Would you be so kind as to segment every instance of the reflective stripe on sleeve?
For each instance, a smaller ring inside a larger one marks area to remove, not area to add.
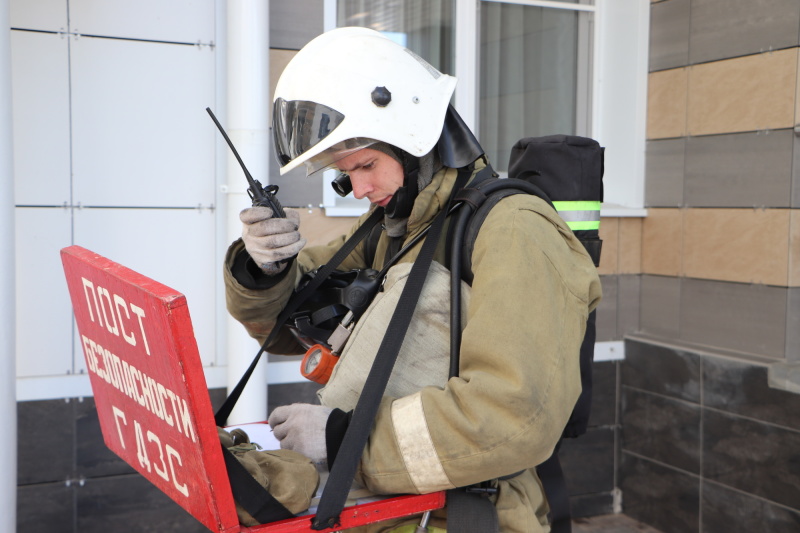
[[[598,230],[600,225],[600,212],[601,202],[593,201],[554,201],[553,203],[559,215],[573,231],[584,230]]]
[[[424,413],[421,392],[396,400],[392,403],[391,416],[395,433],[406,468],[413,483],[420,493],[426,493],[455,488],[448,478],[440,461],[432,440]]]

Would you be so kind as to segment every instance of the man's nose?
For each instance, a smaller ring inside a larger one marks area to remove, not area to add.
[[[353,190],[353,194],[355,198],[360,199],[366,197],[368,193],[372,191],[372,187],[368,180],[366,180],[359,176],[351,174],[351,183]]]

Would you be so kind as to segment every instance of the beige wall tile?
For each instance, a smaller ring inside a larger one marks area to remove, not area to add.
[[[688,77],[688,68],[683,68],[654,72],[649,74],[648,89],[647,139],[679,137],[686,135],[686,116]]]
[[[681,272],[681,258],[683,223],[683,211],[675,208],[649,208],[647,217],[643,220],[642,241],[642,273],[670,276],[679,276]]]
[[[618,266],[619,218],[602,218],[600,226],[599,235],[603,242],[602,247],[600,263],[597,271],[602,275],[612,275],[618,273]]]
[[[794,122],[795,126],[800,125],[800,104],[800,84],[800,53],[798,53],[798,58],[796,68],[795,95],[795,109]]]
[[[689,135],[698,135],[793,127],[798,61],[798,48],[784,50],[697,65],[689,68],[689,87],[687,129]]]
[[[335,238],[346,233],[352,226],[356,222],[357,218],[353,217],[327,217],[322,209],[316,208],[311,209],[299,209],[300,215],[300,231],[302,236],[307,239],[307,246],[323,245]]]
[[[790,246],[789,253],[789,286],[794,287],[800,286],[800,210],[791,210]]]
[[[687,209],[684,218],[684,275],[688,277],[780,286],[787,286],[788,280],[790,217],[792,211],[784,209]]]
[[[274,91],[281,74],[291,59],[297,54],[297,50],[270,49],[269,61],[270,79],[270,88],[269,101],[272,102]],[[270,124],[271,122],[271,104],[270,106]]]
[[[619,219],[619,233],[618,270],[620,274],[641,274],[642,218],[627,217]]]

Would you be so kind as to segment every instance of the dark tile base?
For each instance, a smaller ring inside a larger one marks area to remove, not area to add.
[[[569,492],[571,496],[585,495],[600,493],[610,493],[614,488],[614,428],[608,427],[601,428],[590,428],[586,434],[574,439],[563,439],[559,456]]]
[[[800,432],[709,410],[705,413],[704,429],[704,477],[722,484],[791,508],[800,509]]]
[[[149,533],[155,531],[162,533],[207,533],[207,528],[201,524],[148,481],[138,475],[118,476],[88,480],[84,486],[76,489],[77,527],[76,531],[82,533],[107,533],[112,530],[129,533]]]
[[[74,489],[67,486],[65,482],[20,486],[17,490],[17,531],[21,533],[48,533],[59,532],[70,533],[74,531],[75,518]]]
[[[682,348],[658,345],[637,339],[626,342],[626,360],[622,365],[622,430],[619,486],[622,491],[622,509],[625,514],[664,531],[719,533],[764,531],[777,532],[800,531],[800,424],[798,414],[800,395],[769,388],[765,365],[705,352],[692,352]]]
[[[614,498],[613,493],[597,493],[585,495],[575,496],[570,498],[571,511],[573,519],[583,518],[597,516],[612,514],[614,511]]]
[[[622,397],[622,449],[647,457],[671,466],[697,474],[700,474],[700,446],[701,409],[699,405],[629,388],[623,386]]]
[[[208,530],[108,449],[104,444],[93,399],[89,398],[24,402],[18,403],[18,446],[17,531],[28,533],[153,532],[200,533]]]
[[[698,477],[628,454],[622,453],[620,487],[622,491],[623,510],[625,514],[663,531],[687,533],[699,532],[699,510],[700,482]]]
[[[18,437],[17,444],[18,462],[17,483],[22,485],[35,483],[62,482],[70,478],[73,473],[73,459],[75,447],[74,400],[53,400],[51,401],[21,402],[17,403]]]
[[[702,529],[703,533],[749,533],[759,531],[768,531],[772,533],[792,533],[800,531],[800,512],[790,510],[784,507],[775,505],[763,500],[725,487],[711,482],[705,482],[703,488],[703,522]]]

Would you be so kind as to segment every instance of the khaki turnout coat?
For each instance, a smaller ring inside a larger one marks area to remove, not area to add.
[[[595,308],[601,297],[600,281],[593,263],[568,226],[546,202],[532,195],[520,194],[503,199],[490,211],[475,241],[472,263],[474,277],[461,346],[460,375],[440,387],[426,387],[404,398],[383,397],[356,479],[375,493],[426,493],[490,480],[499,490],[494,498],[502,532],[546,532],[548,507],[534,467],[550,457],[581,391],[579,353],[588,313]],[[324,264],[366,218],[365,214],[350,232],[325,246],[304,249],[290,267],[295,269],[269,290],[249,290],[230,274],[234,256],[243,250],[241,241],[234,242],[226,259],[225,278],[228,310],[257,339],[264,341],[301,274]],[[409,219],[406,238],[412,238],[425,228],[447,202],[458,171],[444,168],[418,195]],[[363,241],[341,265],[339,270],[382,266],[389,239],[384,233],[379,241],[373,265],[365,265]],[[287,334],[270,347],[271,353],[290,353],[299,349]],[[446,510],[436,513],[431,525],[445,527]],[[414,261],[421,246],[420,242],[400,261]],[[441,242],[434,259],[444,265],[444,246]],[[371,526],[370,531],[389,531],[398,524]],[[507,480],[496,479],[523,471]],[[479,161],[475,172],[485,165]]]

